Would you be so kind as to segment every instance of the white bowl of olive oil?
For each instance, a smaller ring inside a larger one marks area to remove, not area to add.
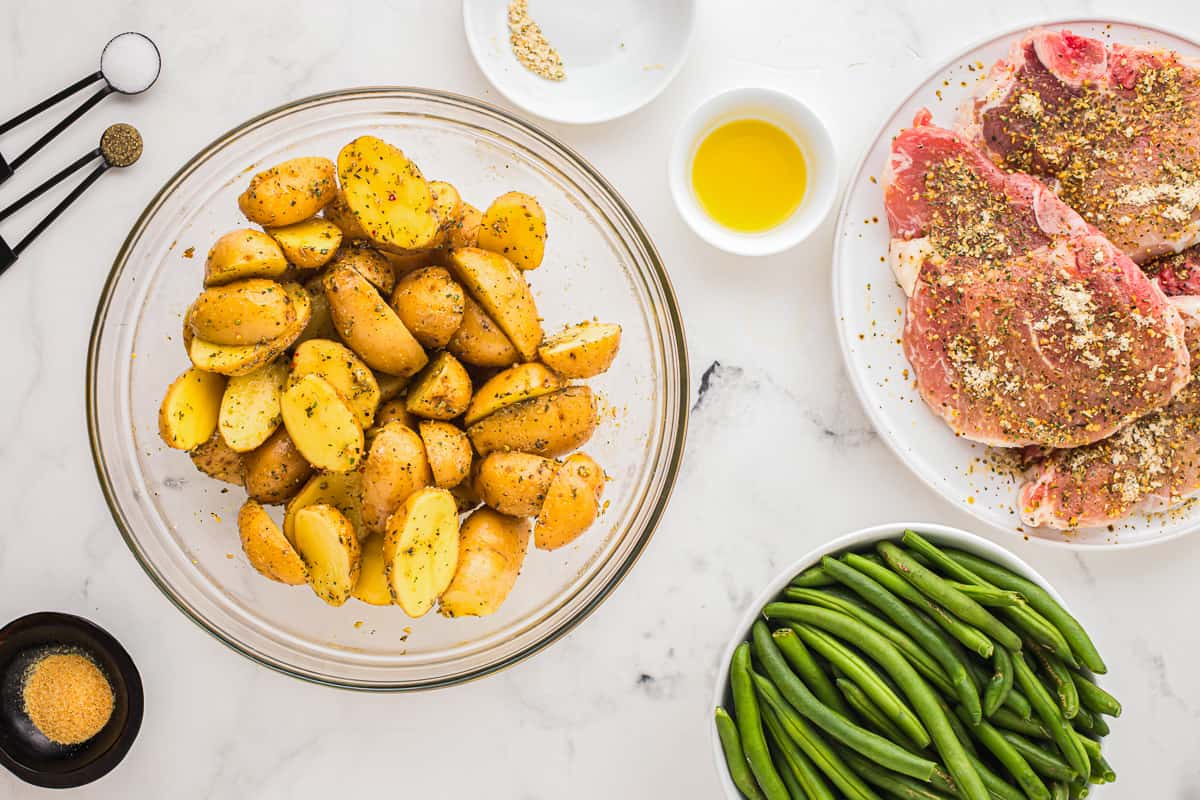
[[[809,237],[827,216],[835,199],[838,178],[836,156],[830,135],[818,116],[798,99],[778,91],[760,88],[746,88],[729,91],[711,98],[692,113],[676,136],[669,165],[671,192],[681,216],[700,237],[721,250],[741,255],[768,255],[791,248]]]

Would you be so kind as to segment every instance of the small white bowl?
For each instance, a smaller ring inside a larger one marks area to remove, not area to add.
[[[707,101],[693,112],[675,136],[669,163],[669,181],[673,198],[678,211],[693,231],[714,247],[734,254],[757,256],[777,253],[795,246],[810,236],[828,215],[837,193],[838,175],[836,154],[832,140],[822,121],[809,107],[789,94],[766,88],[741,88],[720,94]],[[807,163],[807,189],[800,205],[787,220],[766,231],[749,233],[732,230],[717,223],[704,210],[694,192],[691,180],[691,165],[698,145],[711,131],[723,124],[740,119],[758,119],[774,124],[789,134],[800,147]]]
[[[677,75],[685,60],[694,28],[696,0],[656,0],[642,3],[635,0],[529,0],[530,15],[562,58],[567,77],[562,81],[545,80],[526,69],[515,57],[510,44],[507,17],[508,0],[463,0],[464,27],[469,49],[485,76],[505,98],[527,111],[554,122],[577,124],[599,123],[627,115],[655,99]]]
[[[957,548],[994,562],[1041,586],[1062,606],[1074,615],[1058,592],[1044,578],[1025,562],[993,542],[963,530],[933,523],[889,523],[868,528],[844,535],[810,552],[780,572],[748,606],[736,625],[721,659],[706,718],[710,723],[710,738],[714,762],[724,794],[728,800],[742,800],[742,796],[733,783],[729,775],[719,737],[711,720],[712,709],[718,706],[731,707],[728,685],[730,662],[737,645],[749,639],[751,626],[760,616],[761,608],[778,596],[795,575],[819,563],[823,556],[863,548],[884,539],[897,539],[908,529],[916,531],[935,544]]]

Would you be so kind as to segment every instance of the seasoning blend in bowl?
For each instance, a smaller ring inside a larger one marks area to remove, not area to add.
[[[830,137],[823,124],[809,108],[789,95],[766,89],[740,89],[716,96],[694,112],[677,135],[670,161],[670,181],[674,201],[681,215],[697,234],[716,247],[740,255],[766,255],[787,249],[806,239],[827,216],[836,193],[837,176],[836,157]]]
[[[35,661],[26,671],[22,692],[25,712],[38,730],[51,742],[62,745],[80,744],[96,736],[108,722],[113,713],[114,697],[111,684],[92,658],[82,652],[50,650]]]

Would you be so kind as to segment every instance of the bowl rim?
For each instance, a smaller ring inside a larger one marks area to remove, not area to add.
[[[763,606],[778,595],[794,576],[819,562],[822,556],[897,536],[910,529],[919,532],[935,543],[950,542],[955,546],[989,559],[1033,582],[1044,589],[1069,613],[1075,616],[1055,587],[1023,559],[990,539],[963,529],[937,523],[913,521],[885,523],[874,525],[843,534],[812,549],[777,573],[746,607],[733,627],[721,656],[705,716],[709,729],[711,754],[723,793],[728,800],[743,800],[730,777],[716,727],[711,722],[712,710],[724,704],[730,663],[734,651],[740,643],[747,640],[747,635]]]
[[[235,652],[274,671],[314,684],[349,690],[375,692],[409,692],[453,686],[494,674],[543,650],[574,629],[611,595],[638,561],[665,514],[675,487],[685,449],[689,418],[690,375],[686,337],[676,294],[659,252],[638,216],[614,186],[585,158],[539,126],[499,106],[455,93],[415,86],[379,85],[340,89],[306,96],[267,110],[223,132],[184,163],[154,195],[130,229],[117,254],[99,296],[90,333],[85,376],[85,410],[93,464],[107,507],[127,547],[155,586],[193,623]],[[313,674],[279,663],[240,643],[193,610],[147,559],[137,544],[108,475],[107,463],[100,442],[96,386],[101,333],[124,262],[155,212],[194,169],[239,136],[258,125],[312,105],[363,96],[408,97],[463,106],[513,125],[577,167],[599,186],[621,214],[646,255],[651,274],[658,287],[666,319],[665,336],[676,344],[680,392],[674,412],[677,420],[675,434],[664,442],[662,489],[628,555],[598,592],[571,616],[527,646],[498,661],[449,676],[410,683],[363,683]]]

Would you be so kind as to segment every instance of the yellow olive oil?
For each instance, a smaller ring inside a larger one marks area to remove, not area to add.
[[[739,232],[762,232],[781,224],[798,208],[806,193],[807,165],[802,149],[789,134],[775,125],[759,119],[740,119],[720,125],[705,136],[696,149],[691,168],[693,190],[706,213],[720,225]]]

